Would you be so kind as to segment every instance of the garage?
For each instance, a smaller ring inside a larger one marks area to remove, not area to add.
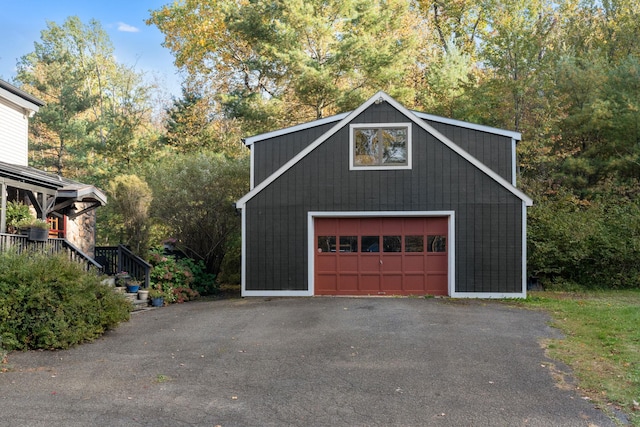
[[[314,243],[315,247],[314,262],[314,271],[315,295],[448,295],[448,217],[403,217],[325,218],[321,217],[314,220]]]
[[[353,111],[246,138],[244,142],[251,150],[250,191],[236,202],[242,221],[242,296],[387,295],[447,295],[453,298],[526,298],[526,228],[527,208],[534,202],[516,187],[517,170],[516,146],[521,137],[519,133],[408,110],[384,92],[379,92]]]

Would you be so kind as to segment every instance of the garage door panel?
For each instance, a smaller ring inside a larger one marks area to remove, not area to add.
[[[406,274],[404,277],[404,290],[410,292],[417,292],[425,290],[425,280],[426,276],[423,272],[423,274]]]
[[[359,277],[359,290],[366,292],[373,292],[377,293],[380,288],[380,282],[381,278],[379,274],[374,275],[368,274],[361,274]]]
[[[381,226],[384,233],[388,235],[391,234],[401,234],[403,227],[404,223],[396,218],[383,218]]]
[[[405,255],[403,262],[403,270],[406,272],[425,272],[426,263],[424,255]]]
[[[406,218],[404,225],[404,235],[421,235],[425,234],[425,222],[424,218]]]
[[[339,266],[340,272],[358,272],[359,268],[358,256],[343,256],[345,255],[339,257]]]
[[[447,295],[447,274],[428,274],[426,283],[427,283],[426,291],[431,294],[436,295]]]
[[[359,275],[356,273],[352,274],[339,274],[340,286],[340,290],[348,292],[358,292]]]
[[[321,221],[316,221],[315,231],[317,235],[335,235],[337,230],[337,219],[330,218],[326,218]]]
[[[333,272],[337,270],[337,257],[333,256],[318,256],[316,259],[316,268],[318,272],[325,272],[329,271]]]
[[[383,274],[390,272],[402,272],[403,256],[387,256],[389,255],[381,257],[382,262],[381,267]]]
[[[382,284],[380,288],[380,292],[391,293],[400,293],[403,288],[403,274],[389,275],[386,274],[382,276]]]
[[[338,285],[338,278],[337,274],[329,274],[331,275],[323,274],[318,274],[316,281],[316,292],[335,292],[338,288],[337,283]]]
[[[371,256],[372,255],[364,255],[359,258],[359,267],[360,271],[367,272],[379,272],[380,268],[380,260],[379,256],[375,255]]]
[[[375,218],[367,218],[363,219],[359,219],[360,227],[360,233],[363,235],[371,234],[372,235],[379,235],[381,230],[381,224],[379,219]]]
[[[440,272],[447,271],[447,266],[448,264],[446,256],[439,255],[437,256],[427,256],[426,261],[426,271],[436,271]]]
[[[316,218],[314,235],[316,248],[314,260],[316,294],[353,295],[416,295],[425,294],[448,295],[448,233],[449,219],[445,217],[367,217],[365,218]]]

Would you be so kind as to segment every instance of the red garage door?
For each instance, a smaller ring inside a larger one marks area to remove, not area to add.
[[[398,218],[315,218],[315,295],[448,295],[448,217]]]

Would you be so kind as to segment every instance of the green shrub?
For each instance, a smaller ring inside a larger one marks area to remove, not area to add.
[[[93,273],[85,272],[79,264],[69,261],[63,255],[55,256],[33,253],[24,253],[6,252],[0,254],[0,337],[3,347],[7,350],[50,349],[62,349],[97,338],[107,330],[113,328],[129,318],[130,305],[122,295],[115,294],[111,288],[101,283],[101,279]]]
[[[640,206],[640,202],[611,196],[607,199],[590,201],[582,200],[567,194],[560,194],[556,197],[539,198],[530,212],[528,230],[528,264],[530,274],[538,276],[547,288],[566,288],[577,284],[581,287],[592,289],[623,289],[640,288]]]
[[[224,284],[231,285],[239,285],[241,282],[241,261],[242,257],[241,234],[239,231],[230,235],[226,243],[226,252],[221,267],[221,272],[219,277],[219,281]]]
[[[153,267],[150,274],[151,288],[157,290],[162,291],[166,302],[171,303],[177,302],[179,303],[194,299],[199,296],[198,291],[192,288],[195,278],[190,266],[196,266],[197,264],[193,262],[187,262],[182,260],[178,261],[175,256],[163,254],[162,249],[156,249],[151,251],[149,262]],[[201,270],[199,274],[203,274]]]
[[[184,258],[177,261],[179,265],[189,269],[193,275],[193,280],[191,284],[191,289],[195,290],[201,295],[209,295],[217,293],[219,287],[216,281],[216,274],[206,273],[206,268],[202,260],[196,262],[196,261],[190,258]]]

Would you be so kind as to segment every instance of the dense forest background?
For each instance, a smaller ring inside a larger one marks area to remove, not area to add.
[[[151,12],[147,24],[158,26],[184,77],[182,97],[170,100],[159,98],[160,89],[133,68],[115,61],[112,44],[98,21],[83,23],[73,16],[62,23],[49,23],[31,53],[21,58],[15,84],[48,103],[32,120],[30,161],[33,166],[98,185],[108,191],[112,202],[100,211],[99,239],[103,243],[125,242],[141,253],[169,236],[204,261],[211,272],[228,274],[224,280],[237,281],[239,224],[231,204],[248,190],[248,160],[239,138],[351,110],[381,89],[412,109],[521,132],[524,138],[518,147],[519,185],[536,203],[529,211],[528,249],[530,274],[547,286],[640,287],[640,42],[640,0],[255,0],[181,0]]]

